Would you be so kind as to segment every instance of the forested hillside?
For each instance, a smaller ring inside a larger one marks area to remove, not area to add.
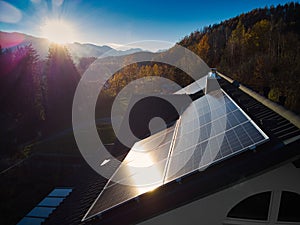
[[[281,5],[263,8],[264,9],[256,9],[250,12],[208,27],[193,32],[189,35],[183,38],[178,44],[188,48],[197,54],[211,67],[216,67],[219,71],[262,94],[273,101],[278,102],[296,113],[300,113],[300,3],[290,3],[283,6]],[[191,82],[188,76],[178,69],[165,65],[157,63],[146,63],[138,65],[136,64],[127,67],[115,74],[114,78],[110,80],[110,94],[114,95],[131,80],[143,76],[163,76],[176,81],[183,86]],[[82,67],[86,67],[83,60]]]
[[[217,67],[219,71],[260,92],[263,93],[273,101],[280,101],[288,108],[298,113],[300,112],[300,3],[290,3],[283,6],[271,7],[270,8],[256,9],[250,12],[212,26],[206,27],[201,30],[194,32],[182,39],[179,43],[198,54],[210,67]]]
[[[289,109],[300,114],[300,3],[291,3],[286,5],[255,10],[220,23],[194,32],[182,39],[179,44],[190,49],[200,56],[211,67],[217,67],[220,72],[254,89],[274,101],[279,102]],[[91,63],[95,61],[96,57],[88,57],[79,59],[76,67],[66,47],[59,45],[52,44],[49,49],[47,58],[40,57],[32,45],[10,48],[1,48],[1,38],[0,40],[0,101],[1,105],[0,116],[1,127],[0,132],[1,136],[0,147],[2,153],[14,155],[21,148],[34,140],[66,128],[71,128],[71,109],[74,92],[80,77]],[[101,93],[105,100],[99,109],[108,111],[113,99],[119,91],[131,81],[146,76],[162,76],[175,81],[183,87],[193,80],[178,68],[155,62],[144,62],[136,64],[132,64],[118,71],[108,82],[105,90]],[[158,53],[162,58],[164,53]],[[98,116],[102,116],[101,111]]]

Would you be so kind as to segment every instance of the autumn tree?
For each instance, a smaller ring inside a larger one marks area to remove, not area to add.
[[[218,68],[218,70],[246,85],[258,92],[270,97],[274,101],[279,101],[279,98],[286,98],[285,106],[297,112],[300,112],[300,101],[299,66],[300,26],[300,4],[291,2],[284,5],[273,6],[254,10],[214,25],[203,28],[199,31],[192,32],[189,36],[184,37],[179,43],[183,46],[188,48],[204,59],[209,66]],[[266,90],[271,90],[268,96]],[[206,43],[209,47],[208,49]]]
[[[199,43],[197,45],[197,54],[205,61],[207,61],[208,52],[210,47],[208,41],[208,36],[206,33],[201,39]]]

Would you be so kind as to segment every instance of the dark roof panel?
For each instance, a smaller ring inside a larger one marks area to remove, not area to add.
[[[17,211],[9,211],[19,221],[23,217],[46,196],[51,192],[55,186],[68,186],[74,189],[57,208],[52,213],[43,224],[118,224],[122,221],[122,224],[130,224],[139,222],[150,218],[161,213],[175,208],[204,197],[228,187],[240,181],[241,177],[245,179],[253,176],[289,160],[294,160],[300,153],[300,140],[296,138],[299,134],[300,130],[283,117],[271,110],[230,83],[223,79],[218,80],[223,90],[244,110],[257,125],[261,129],[269,136],[270,141],[248,151],[244,151],[236,157],[231,157],[216,164],[210,166],[201,172],[196,171],[181,178],[158,188],[152,192],[143,194],[137,199],[133,199],[106,212],[85,222],[81,222],[83,217],[106,184],[107,180],[97,174],[84,162],[80,156],[73,157],[58,155],[52,156],[48,156],[37,155],[30,158],[24,163],[1,178],[1,183],[9,184],[11,179],[19,176],[21,177],[27,174],[27,180],[32,183],[40,181],[40,177],[47,175],[49,179],[53,182],[52,186],[39,186],[40,193],[27,192],[29,195],[24,197],[24,201],[20,199],[18,205],[24,205],[29,198],[34,199],[29,207],[22,207]],[[56,180],[48,175],[54,171],[60,176],[64,176],[64,179]],[[229,142],[225,141],[224,145],[230,146]],[[21,186],[20,192],[24,191],[24,186]],[[227,110],[233,110],[229,106]],[[222,158],[222,154],[217,156]]]

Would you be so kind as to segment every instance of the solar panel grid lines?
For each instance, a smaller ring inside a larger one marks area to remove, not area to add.
[[[232,121],[229,127],[227,137],[225,135],[225,140],[221,142],[219,137],[216,140],[215,136],[218,132],[218,122],[214,123],[217,125],[210,128],[212,131],[210,137],[210,143],[207,143],[207,139],[206,141],[202,134],[200,139],[201,139],[200,143],[202,147],[202,153],[204,148],[208,145],[208,148],[211,152],[211,149],[217,149],[221,147],[221,151],[218,152],[215,159],[217,160],[223,157],[223,158],[234,152],[238,150],[244,150],[244,148],[250,147],[254,144],[251,142],[258,141],[262,138],[262,135],[255,135],[255,141],[251,136],[247,134],[243,125],[247,125],[249,130],[249,125],[253,130],[253,126],[249,123],[250,122],[246,123],[247,119],[238,109],[232,102],[229,98],[225,98],[228,108],[227,106],[228,111],[234,110],[230,117],[232,118],[227,121]],[[212,159],[208,153],[206,159],[202,161],[202,165],[200,167],[211,162]],[[200,127],[205,135],[208,136],[207,125]],[[242,135],[240,140],[237,134],[233,129],[238,129]],[[183,159],[186,155],[181,154],[187,151],[180,151],[180,158]],[[190,149],[192,148],[188,143],[185,149]],[[195,160],[193,160],[193,164],[196,169]],[[192,159],[199,158],[197,159],[203,158],[198,156]],[[236,141],[228,141],[228,138]],[[197,154],[199,154],[199,151],[195,152]],[[176,177],[172,177],[172,179],[176,179]],[[175,165],[176,165],[180,162],[176,162]],[[191,135],[193,131],[190,131]],[[185,136],[190,136],[189,134]],[[181,176],[179,175],[177,178]]]
[[[241,113],[242,111],[245,117],[246,115],[246,117],[252,124],[263,136],[267,141],[269,138],[258,126],[243,110],[239,107],[237,103],[235,103],[233,99],[223,90],[222,91],[231,102],[239,109],[240,109]]]
[[[188,174],[195,171],[200,170],[207,167],[208,165],[216,163],[229,157],[239,153],[247,149],[250,149],[252,146],[260,144],[259,143],[253,144],[254,142],[249,143],[249,145],[245,147],[241,146],[240,142],[233,142],[228,140],[228,138],[233,138],[237,139],[237,133],[234,138],[230,135],[234,134],[229,132],[224,138],[220,150],[214,159],[211,158],[209,154],[210,150],[213,149],[213,145],[217,146],[216,149],[219,148],[220,144],[217,139],[212,138],[212,140],[209,144],[207,140],[206,140],[199,143],[196,147],[193,157],[191,157],[191,161],[189,161],[181,171],[174,176],[172,176],[167,180],[170,181],[179,178]],[[175,164],[180,163],[186,155],[184,151],[172,156],[172,160],[177,161],[173,163]],[[207,157],[203,159],[203,153],[206,148],[207,146],[209,151],[205,151],[207,153]],[[260,142],[263,138],[261,135]],[[191,148],[185,150],[189,151]]]
[[[167,162],[165,167],[163,180],[163,184],[165,183],[167,171],[169,170],[170,162],[170,157],[172,154],[173,150],[175,146],[176,137],[178,132],[179,126],[179,125],[181,122],[181,116],[180,116],[175,125],[174,133],[172,137],[171,145],[170,146],[170,150],[168,154]]]
[[[113,174],[114,179],[109,180],[99,195],[83,218],[82,221],[86,220],[100,213],[98,211],[104,212],[123,203],[163,184],[163,179],[167,158],[170,151],[171,142],[174,135],[175,124],[172,127],[168,128],[164,131],[159,132],[134,144],[131,151],[127,155],[117,170]],[[154,140],[159,140],[160,142],[156,148],[150,144]],[[121,189],[123,194],[117,194],[121,192],[115,191]],[[156,155],[156,158],[152,156],[155,151]],[[101,199],[101,204],[98,203]],[[159,154],[161,158],[157,157]],[[150,174],[153,176],[146,176]],[[116,199],[119,201],[114,201]]]
[[[122,181],[128,178],[125,178],[131,176],[145,172],[150,166],[163,160],[167,157],[170,147],[174,129],[176,128],[174,126],[167,129],[167,132],[159,132],[158,134],[164,136],[164,139],[160,139],[160,143],[156,147],[151,146],[149,149],[147,143],[151,142],[152,136],[143,140],[136,143],[123,161],[119,168],[115,172],[113,176],[114,178],[113,180],[118,182],[122,184],[128,184]],[[153,136],[157,140],[158,135]],[[142,183],[139,185],[143,185]]]
[[[206,82],[206,77],[208,76],[203,76],[203,77],[198,80],[197,80],[189,85],[181,89],[174,93],[175,94],[193,94],[204,88],[205,88]]]
[[[133,150],[133,152],[138,152],[143,153],[152,154],[154,150],[157,150],[157,148],[160,148],[168,143],[170,143],[174,134],[175,124],[173,126],[168,128],[165,130],[159,132],[144,139],[135,143],[131,150]],[[132,160],[134,160],[134,158],[128,157],[124,159],[123,163],[127,163],[129,162],[129,158]],[[129,153],[128,156],[131,156]]]
[[[173,126],[164,131],[155,134],[134,144],[131,150],[113,176],[117,182],[112,182],[111,178],[82,220],[88,219],[149,191],[194,172],[203,170],[210,165],[218,162],[267,141],[268,137],[234,101],[221,89],[204,96],[196,100],[186,109]],[[129,169],[133,167],[137,169]],[[123,185],[126,183],[131,185]]]

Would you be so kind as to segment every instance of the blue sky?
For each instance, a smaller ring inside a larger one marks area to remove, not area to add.
[[[193,1],[185,0],[180,2],[167,0],[137,1],[123,1],[111,0],[107,1],[67,0],[11,0],[9,1],[0,1],[0,30],[5,31],[17,31],[37,36],[41,36],[41,25],[45,19],[60,19],[65,20],[72,24],[77,34],[75,39],[79,42],[86,42],[103,45],[104,44],[124,44],[144,40],[161,40],[171,42],[176,42],[193,31],[212,24],[217,23],[253,9],[272,5],[283,4],[290,1],[268,0],[237,0],[229,1],[223,0]],[[7,6],[12,11],[8,13]]]

